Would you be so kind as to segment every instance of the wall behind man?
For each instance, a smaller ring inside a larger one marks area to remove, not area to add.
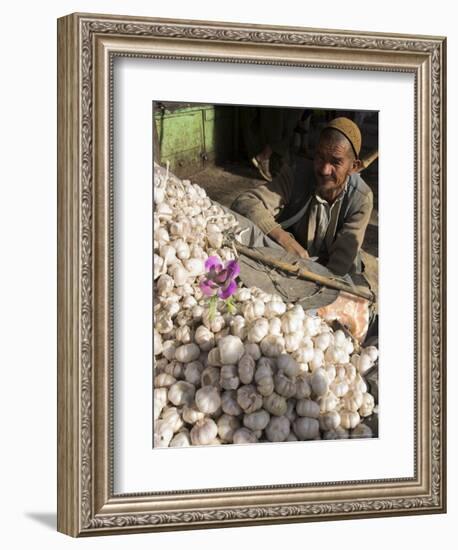
[[[457,370],[452,348],[449,359],[449,514],[443,515],[201,531],[103,538],[76,541],[55,532],[56,486],[56,190],[56,18],[75,11],[83,11],[222,21],[230,21],[448,36],[449,151],[454,152],[458,147],[454,123],[457,119],[457,34],[452,3],[442,0],[407,3],[391,0],[371,5],[361,0],[328,0],[327,4],[284,0],[280,3],[234,1],[229,2],[169,0],[165,2],[100,0],[29,2],[19,0],[3,6],[1,42],[2,61],[1,112],[1,185],[0,216],[2,245],[0,347],[2,375],[1,408],[1,541],[4,548],[29,548],[64,549],[80,545],[85,548],[133,548],[229,548],[258,545],[263,548],[276,548],[281,545],[351,548],[361,545],[376,550],[407,544],[412,548],[451,547],[458,515],[457,478],[454,466],[457,460],[457,431],[453,423],[457,416],[457,402],[452,391],[458,384]],[[457,266],[456,248],[450,237],[449,258],[449,305],[458,303],[456,290]],[[458,199],[453,173],[453,158],[450,154],[451,177],[448,201],[451,209]],[[458,233],[457,216],[450,216],[449,235]],[[451,314],[449,329],[451,349],[457,324]]]

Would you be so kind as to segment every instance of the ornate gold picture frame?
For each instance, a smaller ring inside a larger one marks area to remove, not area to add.
[[[395,35],[345,31],[85,14],[74,14],[58,19],[58,488],[58,530],[72,536],[84,536],[138,532],[253,525],[446,512],[445,369],[445,275],[446,271],[445,206],[445,99],[446,42],[444,37]],[[113,180],[113,60],[118,57],[247,64],[346,69],[377,72],[410,73],[415,78],[414,241],[415,268],[414,435],[414,475],[407,478],[319,482],[245,487],[210,488],[119,494],[114,493],[113,406],[114,363],[113,326],[113,233],[116,222],[112,206]]]

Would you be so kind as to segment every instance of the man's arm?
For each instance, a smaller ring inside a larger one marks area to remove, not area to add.
[[[338,232],[329,252],[329,260],[327,266],[330,270],[339,275],[343,275],[349,272],[362,245],[373,207],[373,203],[372,192],[365,197],[365,199],[357,209],[345,221],[339,232]]]
[[[263,233],[268,234],[275,228],[280,227],[275,218],[290,199],[293,185],[293,174],[289,166],[285,164],[283,168],[275,178],[270,182],[244,192],[239,195],[231,205],[231,209],[241,214],[249,219],[260,228]]]
[[[275,218],[281,210],[288,202],[291,196],[294,176],[291,169],[287,164],[283,168],[280,172],[272,181],[256,188],[245,192],[238,196],[232,204],[231,209],[241,214],[252,221],[263,233],[267,235],[283,247],[286,251],[294,253],[303,258],[308,258],[309,256],[306,250],[295,240],[293,236],[282,228]]]

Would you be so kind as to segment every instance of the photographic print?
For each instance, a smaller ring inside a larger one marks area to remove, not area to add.
[[[153,216],[154,262],[154,351],[153,446],[157,448],[378,437],[379,396],[378,391],[378,112],[300,107],[199,104],[157,101],[153,102],[154,168]]]
[[[439,513],[446,512],[445,209],[446,38],[442,37],[236,23],[75,13],[58,20],[58,484],[58,530],[72,537]]]

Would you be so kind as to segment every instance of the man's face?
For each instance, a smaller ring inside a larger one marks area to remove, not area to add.
[[[349,174],[355,171],[355,161],[350,144],[345,140],[337,140],[327,137],[321,137],[315,153],[314,162],[314,168],[317,185],[316,189],[317,193],[325,199],[333,199],[337,197],[343,188]]]

